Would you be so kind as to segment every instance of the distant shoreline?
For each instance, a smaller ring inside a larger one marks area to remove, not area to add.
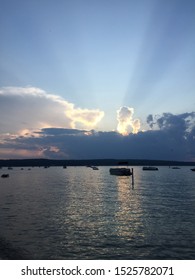
[[[4,159],[0,160],[0,167],[22,167],[29,166],[27,167],[46,166],[88,166],[92,165],[99,166],[116,166],[120,165],[137,166],[191,166],[195,166],[195,162],[176,161],[164,160],[159,160],[137,159],[95,159],[73,160],[66,160],[44,159],[15,159],[3,160]]]

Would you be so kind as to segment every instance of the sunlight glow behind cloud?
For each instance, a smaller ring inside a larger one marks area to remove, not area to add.
[[[76,108],[74,104],[67,101],[57,95],[48,93],[41,89],[33,87],[4,87],[0,89],[0,116],[1,122],[0,133],[7,133],[14,134],[20,131],[22,136],[31,131],[45,127],[53,127],[74,128],[79,125],[79,128],[83,128],[85,129],[93,127],[94,129],[97,124],[104,117],[104,112],[97,109],[86,109]]]
[[[130,132],[130,128],[133,128],[132,133],[137,134],[140,128],[140,120],[138,119],[133,119],[134,109],[129,107],[124,106],[117,110],[117,118],[118,122],[117,131],[123,135],[128,135]]]

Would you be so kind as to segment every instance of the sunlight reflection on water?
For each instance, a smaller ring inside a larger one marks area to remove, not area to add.
[[[6,179],[1,179],[0,196],[0,220],[1,226],[0,235],[1,258],[59,259],[195,259],[195,197],[194,174],[186,166],[179,170],[173,170],[166,167],[160,167],[158,172],[145,172],[139,167],[134,167],[135,183],[132,188],[131,178],[113,176],[109,175],[109,167],[101,167],[96,171],[86,167],[69,167],[65,169],[58,167],[51,167],[47,169],[34,168],[30,171],[14,168],[10,173],[10,177]]]

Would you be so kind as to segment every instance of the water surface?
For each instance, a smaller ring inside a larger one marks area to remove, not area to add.
[[[10,173],[10,178],[0,178],[0,258],[7,259],[144,259],[195,259],[195,172],[191,171],[189,166],[176,170],[166,167],[159,167],[159,171],[142,171],[142,167],[134,167],[135,182],[133,187],[129,177],[118,177],[109,175],[109,167],[99,167],[98,171],[85,167],[68,167],[64,169],[60,167],[41,168],[35,167],[30,170],[18,168],[11,170],[1,169],[1,173]]]

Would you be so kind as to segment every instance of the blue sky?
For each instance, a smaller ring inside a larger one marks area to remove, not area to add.
[[[6,135],[13,139],[25,131],[31,132],[49,127],[69,129],[92,129],[105,132],[115,131],[121,126],[126,134],[134,132],[152,130],[146,121],[148,115],[161,116],[165,113],[181,116],[185,113],[193,113],[195,106],[195,81],[194,77],[195,69],[195,2],[190,0],[64,0],[35,0],[31,1],[23,0],[0,0],[0,66],[1,138],[3,142]],[[128,115],[119,126],[119,115],[124,116],[125,109]],[[129,124],[128,129],[123,127],[126,120]],[[122,113],[120,115],[120,108],[124,109]],[[65,110],[65,115],[63,120],[63,110]],[[37,110],[37,115],[32,114]]]

